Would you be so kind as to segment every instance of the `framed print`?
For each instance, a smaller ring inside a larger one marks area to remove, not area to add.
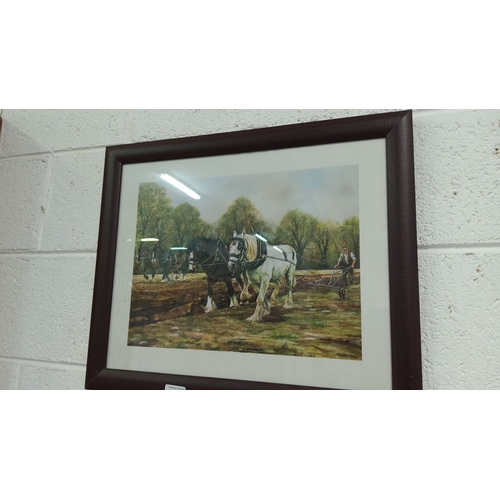
[[[405,111],[293,125],[119,146],[107,147],[86,380],[86,389],[422,389],[412,124],[412,111]]]

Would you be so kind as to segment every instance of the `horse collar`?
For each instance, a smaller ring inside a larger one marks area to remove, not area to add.
[[[267,244],[261,240],[257,240],[257,258],[250,262],[247,259],[247,254],[246,241],[242,238],[236,237],[233,239],[244,244],[242,252],[240,255],[240,266],[244,271],[257,269],[263,265],[267,257]]]

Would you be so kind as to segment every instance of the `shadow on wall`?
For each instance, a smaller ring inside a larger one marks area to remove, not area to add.
[[[7,118],[0,116],[0,158],[6,158],[10,156],[16,156],[35,153],[41,154],[49,152],[46,146],[45,147],[24,131],[16,127]],[[14,148],[11,147],[6,149],[7,144],[11,145],[14,144]]]

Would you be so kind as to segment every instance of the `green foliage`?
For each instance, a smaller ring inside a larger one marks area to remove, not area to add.
[[[233,235],[233,230],[240,234],[245,230],[250,233],[260,232],[265,225],[263,216],[249,199],[241,196],[232,203],[218,221],[216,227],[217,235],[225,242],[229,241]]]
[[[299,335],[295,333],[291,333],[287,330],[281,330],[277,329],[271,332],[271,338],[275,340],[290,340],[295,341],[299,339]]]
[[[359,218],[356,216],[354,216],[344,220],[340,226],[339,231],[338,240],[340,240],[340,247],[338,251],[340,255],[340,250],[343,245],[346,245],[350,251],[354,252],[358,260],[356,264],[357,268],[359,265],[360,235],[359,228]]]
[[[171,200],[168,198],[166,188],[154,183],[145,183],[140,185],[137,216],[137,222],[136,241],[139,242],[141,238],[157,238],[160,246],[167,246],[169,234],[171,214],[173,209]]]
[[[172,243],[176,246],[186,246],[190,239],[201,235],[205,231],[207,224],[201,219],[201,215],[198,209],[188,203],[184,203],[174,208],[171,215],[172,221]]]
[[[276,241],[277,229],[277,224],[270,220],[266,220],[262,226],[261,227],[259,233],[260,234],[270,242],[274,242]]]
[[[319,250],[316,245],[310,244],[304,252],[301,264],[302,269],[312,270],[319,269],[325,269],[330,267],[329,261],[328,261],[323,258]]]
[[[294,247],[298,254],[298,268],[302,268],[302,259],[308,245],[313,241],[319,222],[316,218],[306,213],[299,209],[295,209],[287,212],[279,224],[276,233],[276,240],[278,244],[288,244]]]
[[[347,218],[341,223],[330,219],[320,220],[299,209],[289,210],[278,224],[274,221],[266,220],[254,204],[247,197],[240,197],[231,204],[217,222],[210,224],[203,220],[200,211],[190,203],[183,203],[174,208],[168,194],[166,187],[153,183],[143,183],[139,188],[136,242],[138,246],[141,238],[158,238],[158,246],[166,248],[173,246],[186,246],[189,240],[195,237],[220,237],[223,242],[229,242],[235,230],[240,234],[244,229],[249,233],[257,233],[263,236],[272,244],[288,244],[296,249],[298,261],[298,269],[323,269],[336,263],[343,244],[357,255],[357,268],[360,262],[359,249],[360,240],[359,233],[359,218],[355,216]]]
[[[340,252],[340,248],[337,247],[336,242],[339,238],[339,234],[340,224],[336,221],[329,220],[319,221],[313,240],[315,244],[316,244],[320,254],[319,258],[324,264],[336,258],[335,254]]]

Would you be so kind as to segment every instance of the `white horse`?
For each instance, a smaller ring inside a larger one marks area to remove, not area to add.
[[[253,235],[247,235],[244,229],[240,236],[235,231],[229,247],[229,260],[228,264],[229,270],[233,272],[239,267],[246,272],[247,277],[258,295],[257,299],[256,308],[253,315],[246,320],[254,322],[262,321],[264,315],[270,314],[271,306],[266,294],[270,283],[277,284],[271,299],[277,299],[282,277],[285,277],[287,293],[284,308],[293,308],[292,289],[295,284],[295,273],[297,258],[295,249],[288,245],[267,246],[264,252],[261,241]]]

